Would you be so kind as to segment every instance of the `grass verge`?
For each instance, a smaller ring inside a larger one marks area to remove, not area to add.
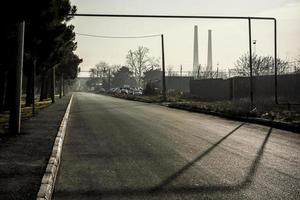
[[[263,102],[257,102],[257,106],[251,109],[248,99],[242,99],[238,101],[222,101],[206,102],[191,98],[187,97],[177,96],[168,96],[167,101],[163,102],[163,98],[161,95],[155,96],[137,96],[121,94],[114,94],[110,96],[124,99],[144,102],[149,103],[158,103],[168,107],[180,109],[189,111],[202,113],[214,115],[231,119],[251,122],[293,131],[296,132],[300,132],[300,115],[299,108],[288,108],[285,106],[280,106],[269,103]],[[272,100],[267,101],[272,103]]]
[[[0,133],[4,133],[8,126],[9,116],[9,111],[5,111],[0,113]],[[32,107],[26,107],[24,102],[21,102],[21,119],[22,121],[28,119],[33,116],[32,109]],[[43,101],[36,101],[35,104],[35,113],[37,113],[44,108],[50,105],[51,103],[51,99],[47,99]]]

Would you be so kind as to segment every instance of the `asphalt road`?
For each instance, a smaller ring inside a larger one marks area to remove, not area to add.
[[[54,195],[54,200],[77,199],[181,199],[300,199],[300,134],[274,129],[264,126],[228,120],[213,116],[182,111],[152,104],[130,101],[99,95],[84,93],[76,93],[73,100],[65,141],[63,148],[62,161],[55,188]]]

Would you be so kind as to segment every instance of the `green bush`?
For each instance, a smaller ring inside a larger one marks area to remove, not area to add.
[[[152,83],[148,82],[150,83],[147,83],[143,92],[144,95],[157,95],[161,92],[160,91],[157,87],[156,89],[155,87]]]

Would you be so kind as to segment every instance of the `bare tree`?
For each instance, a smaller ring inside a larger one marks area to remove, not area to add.
[[[176,76],[176,72],[173,70],[175,68],[171,65],[168,65],[167,68],[167,72],[168,76]]]
[[[100,77],[101,78],[105,76],[107,72],[109,67],[110,67],[109,64],[103,61],[100,61],[99,63],[95,65],[95,66],[97,73],[97,77]]]
[[[90,71],[90,76],[91,78],[95,78],[97,75],[96,69],[95,68],[91,68]]]
[[[295,60],[295,71],[294,69],[295,73],[300,73],[300,55],[298,55],[298,56]]]
[[[132,50],[129,50],[127,55],[126,57],[126,61],[130,68],[133,73],[134,77],[137,77],[137,66],[135,54]]]
[[[111,65],[110,68],[110,73],[112,74],[117,71],[123,66],[121,65],[117,64],[119,65],[115,64],[113,65]]]
[[[160,62],[161,64],[160,58],[150,57],[149,60],[149,64],[152,70],[153,69],[159,69],[160,67]]]
[[[252,72],[254,76],[272,74],[274,74],[274,58],[270,56],[259,56],[255,53],[252,57]],[[235,67],[234,71],[237,75],[248,76],[250,75],[249,54],[245,54],[239,58],[235,63]],[[287,72],[288,66],[288,62],[284,60],[280,59],[277,59],[278,74],[282,74],[286,72]]]
[[[158,61],[159,60],[149,56],[149,50],[147,47],[139,46],[135,51],[129,50],[128,53],[126,57],[126,61],[128,65],[133,73],[135,78],[138,85],[139,86],[143,85],[142,84],[142,77],[144,72],[148,69],[153,66],[155,67],[159,66]]]

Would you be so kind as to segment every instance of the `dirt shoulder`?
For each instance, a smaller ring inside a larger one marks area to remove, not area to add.
[[[175,97],[168,97],[166,102],[163,102],[162,96],[137,96],[129,95],[120,94],[116,95],[109,95],[111,96],[124,99],[149,103],[155,103],[172,108],[180,109],[192,112],[195,112],[213,115],[234,120],[240,121],[244,121],[268,126],[295,132],[300,133],[300,113],[296,111],[291,111],[286,109],[282,107],[274,107],[267,110],[263,111],[259,109],[255,108],[251,110],[249,106],[245,102],[233,103],[228,101],[224,102],[205,102],[199,101],[192,99],[181,98]]]

